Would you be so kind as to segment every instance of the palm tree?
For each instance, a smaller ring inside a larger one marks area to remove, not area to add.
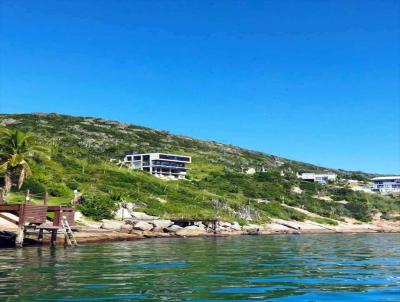
[[[17,129],[13,130],[5,128],[0,128],[0,171],[4,171],[4,179],[5,185],[4,187],[6,195],[11,189],[13,176],[20,174],[19,175],[17,187],[20,189],[24,182],[26,177],[32,174],[29,162],[35,157],[47,157],[48,149],[45,147],[40,145],[35,137],[31,134],[25,133]]]

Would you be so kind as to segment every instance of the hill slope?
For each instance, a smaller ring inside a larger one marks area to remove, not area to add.
[[[312,183],[300,182],[295,175],[299,171],[323,171],[336,173],[342,178],[368,179],[371,175],[363,173],[328,169],[215,142],[201,141],[189,137],[173,135],[167,132],[96,118],[36,113],[38,114],[0,115],[0,125],[34,133],[42,143],[51,146],[51,160],[37,160],[32,164],[33,174],[26,182],[23,189],[28,189],[39,198],[47,191],[53,197],[49,200],[54,203],[68,202],[71,198],[74,189],[79,189],[87,201],[82,210],[98,219],[107,217],[117,202],[123,200],[133,202],[146,213],[165,217],[210,218],[220,217],[228,220],[251,221],[263,222],[272,217],[301,220],[309,218],[303,213],[287,207],[283,204],[304,208],[309,211],[333,219],[341,219],[344,215],[364,220],[370,219],[375,212],[382,212],[388,217],[400,209],[399,199],[351,191],[340,185],[323,187]],[[165,152],[191,155],[192,159],[191,169],[187,180],[177,181],[167,181],[158,179],[141,171],[133,171],[126,168],[120,168],[110,162],[110,158],[117,158],[130,149],[139,152]],[[252,167],[267,171],[249,175],[243,174],[241,169]],[[23,196],[15,193],[10,198],[17,203]],[[300,187],[301,191],[293,192],[293,187]],[[335,223],[326,218],[325,223]],[[321,196],[333,201],[322,200]],[[347,203],[337,202],[345,199]]]

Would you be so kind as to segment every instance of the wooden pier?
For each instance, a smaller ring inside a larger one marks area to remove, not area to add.
[[[31,234],[33,233],[38,235],[38,242],[42,241],[44,232],[47,232],[51,234],[51,239],[50,241],[52,246],[56,246],[57,235],[59,231],[63,232],[66,237],[69,237],[68,232],[65,230],[66,226],[72,230],[76,230],[74,217],[75,211],[73,207],[65,206],[57,206],[37,205],[28,203],[16,205],[0,204],[0,217],[18,226],[18,230],[16,236],[15,244],[18,248],[23,246],[24,239],[27,233]],[[49,213],[54,213],[54,217],[52,218],[52,225],[46,224],[47,220],[51,220],[48,216]],[[15,215],[19,219],[14,219],[4,213],[9,213]],[[64,239],[68,242],[68,238]]]

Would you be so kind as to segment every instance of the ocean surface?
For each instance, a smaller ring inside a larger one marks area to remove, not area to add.
[[[219,238],[157,239],[130,242],[84,245],[74,248],[33,247],[21,249],[0,249],[0,301],[57,301],[61,302],[102,301],[324,301],[400,301],[400,234],[365,234],[359,235],[308,235],[244,236]]]

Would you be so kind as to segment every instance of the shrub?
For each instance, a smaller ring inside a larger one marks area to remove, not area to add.
[[[21,191],[25,191],[28,189],[29,189],[31,194],[41,194],[45,193],[46,189],[46,188],[42,183],[35,179],[31,179],[30,178],[26,179],[22,187],[21,186]]]
[[[308,217],[304,213],[297,211],[294,209],[289,208],[282,206],[279,202],[275,201],[271,201],[270,203],[262,205],[258,205],[259,208],[266,212],[267,212],[270,217],[275,217],[286,220],[292,220],[303,221]]]
[[[277,171],[271,171],[267,172],[261,172],[255,173],[253,177],[256,181],[263,182],[269,182],[273,183],[280,182],[282,179],[279,172]]]
[[[77,190],[79,185],[79,183],[77,181],[73,180],[69,180],[66,184],[69,189],[73,190]]]
[[[352,216],[353,217],[358,220],[366,222],[370,221],[372,218],[373,210],[369,205],[367,202],[364,202],[359,200],[355,200],[346,204],[346,208],[351,212]]]
[[[317,192],[320,187],[321,186],[317,183],[313,182],[301,181],[303,182],[300,182],[299,186],[301,190],[312,192],[312,193]]]
[[[89,193],[82,196],[81,203],[78,208],[82,213],[84,215],[90,217],[95,220],[108,219],[113,218],[113,212],[116,210],[117,206],[115,202],[105,195],[97,193]]]
[[[48,186],[48,191],[50,195],[59,197],[64,196],[70,196],[71,194],[71,190],[63,183],[57,182],[59,183],[53,183]]]

